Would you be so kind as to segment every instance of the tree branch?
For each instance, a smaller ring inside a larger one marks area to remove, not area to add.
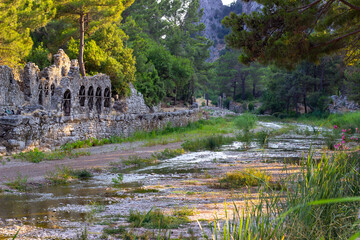
[[[313,48],[317,48],[322,46],[326,46],[333,43],[341,40],[348,37],[358,33],[360,33],[360,29],[358,29],[354,31],[346,34],[344,35],[331,40],[325,43],[319,44],[312,47]]]
[[[341,2],[346,5],[352,9],[359,11],[360,11],[360,7],[352,4],[344,0],[338,0]]]

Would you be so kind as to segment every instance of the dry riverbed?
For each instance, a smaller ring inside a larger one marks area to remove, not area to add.
[[[186,238],[199,239],[202,233],[196,219],[204,226],[207,234],[210,230],[205,227],[214,218],[223,218],[225,213],[224,208],[225,202],[229,203],[230,214],[234,202],[240,210],[247,200],[257,201],[257,187],[249,188],[245,187],[233,190],[219,188],[218,179],[229,172],[253,168],[267,172],[272,175],[275,182],[297,171],[299,167],[296,163],[308,154],[310,146],[318,150],[314,154],[320,154],[323,143],[322,139],[295,135],[282,135],[271,140],[268,147],[263,148],[252,142],[249,150],[243,151],[242,143],[236,142],[223,148],[218,152],[207,151],[188,153],[166,160],[160,160],[157,164],[130,168],[124,165],[122,160],[131,156],[148,157],[167,148],[176,149],[181,148],[181,143],[144,147],[142,142],[108,145],[86,149],[92,155],[58,161],[47,161],[35,164],[13,160],[0,166],[1,184],[15,178],[20,173],[29,177],[28,181],[45,184],[44,175],[58,166],[63,165],[76,169],[92,169],[93,177],[87,180],[73,182],[67,185],[44,186],[25,193],[15,192],[5,192],[0,195],[0,239],[12,236],[20,229],[18,239],[78,239],[85,235],[90,239],[108,238],[114,239],[113,235],[104,235],[104,229],[119,229],[119,226],[124,226],[126,231],[150,236],[159,234],[157,229],[133,228],[129,225],[128,218],[131,211],[147,212],[158,208],[168,215],[173,215],[183,209],[188,210],[188,222],[180,224],[178,228],[170,229],[165,235],[170,234],[172,238]],[[275,128],[281,125],[264,123],[264,127]],[[119,176],[119,172],[123,178],[117,186],[114,182]]]

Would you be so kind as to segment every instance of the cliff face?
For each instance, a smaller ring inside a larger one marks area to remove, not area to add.
[[[218,29],[222,28],[221,22],[222,18],[221,18],[224,6],[221,0],[200,0],[200,9],[203,9],[203,15],[201,21],[206,26],[204,34],[206,37],[214,42],[214,45],[210,49],[210,56],[209,61],[213,62],[219,57],[219,53],[225,46],[222,40],[224,40],[219,38],[218,33]]]
[[[200,5],[200,9],[203,9],[204,13],[202,17],[201,22],[205,24],[206,27],[204,33],[206,37],[214,42],[214,45],[210,49],[210,57],[208,61],[212,62],[219,58],[221,50],[225,49],[226,45],[224,41],[224,37],[229,33],[229,29],[225,29],[222,25],[221,22],[224,17],[230,14],[230,12],[234,12],[237,14],[241,14],[242,2],[238,0],[229,6],[223,5],[222,0],[199,0]]]
[[[255,11],[259,11],[261,9],[261,5],[257,4],[259,3],[253,2],[247,2],[249,3],[242,2],[242,12],[246,14],[249,14]]]

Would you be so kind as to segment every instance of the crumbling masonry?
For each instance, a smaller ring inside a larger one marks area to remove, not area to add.
[[[136,131],[143,130],[147,131],[164,127],[170,122],[174,126],[186,125],[190,122],[198,120],[199,116],[197,109],[188,110],[168,113],[164,112],[157,112],[147,107],[141,94],[131,86],[131,95],[125,99],[115,101],[111,96],[111,83],[109,77],[103,74],[84,78],[80,76],[77,60],[70,60],[62,49],[54,57],[54,64],[42,71],[33,63],[27,63],[20,73],[14,74],[13,70],[6,66],[0,66],[0,154],[22,151],[36,147],[50,149],[68,142],[90,138],[103,138],[113,136],[128,136]]]

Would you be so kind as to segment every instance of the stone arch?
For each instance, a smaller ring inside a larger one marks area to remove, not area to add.
[[[43,105],[43,90],[42,83],[40,83],[38,88],[39,92],[38,97],[38,103],[39,105]]]
[[[94,102],[94,90],[93,86],[90,86],[88,90],[88,105],[90,112],[93,108]]]
[[[45,96],[46,98],[49,94],[49,85],[47,82],[44,87]]]
[[[85,101],[86,97],[85,92],[85,86],[81,86],[79,92],[79,105],[83,107],[84,105],[85,107]]]
[[[107,88],[105,88],[104,93],[104,107],[109,108],[111,104],[110,90],[107,86]]]
[[[65,91],[63,98],[63,105],[64,115],[66,116],[70,116],[71,110],[71,92],[69,89]]]
[[[51,84],[50,91],[51,89],[51,96],[54,96],[55,92],[55,84],[53,84],[55,83]]]
[[[97,112],[100,114],[101,114],[102,102],[102,92],[101,87],[97,87],[96,92],[96,104],[95,102]]]

